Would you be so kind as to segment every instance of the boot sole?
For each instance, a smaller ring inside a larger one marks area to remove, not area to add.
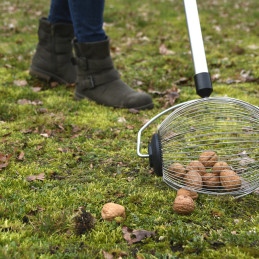
[[[142,106],[138,107],[129,107],[131,108],[127,107],[113,106],[109,106],[104,104],[98,103],[99,104],[110,107],[119,108],[132,109],[141,110],[152,109],[154,106],[154,104],[152,103]],[[78,101],[85,99],[96,102],[96,101],[93,100],[87,97],[81,95],[75,92],[74,98],[77,102]]]
[[[54,74],[44,71],[41,70],[37,68],[38,69],[36,69],[32,67],[31,67],[29,71],[29,74],[32,76],[34,76],[42,80],[49,82],[53,81],[57,82],[61,84],[70,84],[70,83],[59,77]]]

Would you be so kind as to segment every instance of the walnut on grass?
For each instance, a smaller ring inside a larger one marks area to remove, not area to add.
[[[198,193],[194,191],[189,190],[182,188],[177,191],[177,196],[183,195],[191,197],[193,199],[197,199],[198,197]]]
[[[178,213],[179,214],[189,214],[193,212],[195,208],[195,204],[193,200],[190,196],[184,195],[180,195],[176,197],[174,202],[173,204],[173,208],[174,212]]]
[[[117,217],[125,218],[126,216],[125,212],[125,208],[121,205],[113,203],[106,203],[103,207],[101,211],[101,215],[104,220],[111,221]]]

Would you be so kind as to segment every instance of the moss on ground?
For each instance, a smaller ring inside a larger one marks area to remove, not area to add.
[[[156,108],[150,111],[142,111],[137,114],[127,111],[100,106],[86,100],[79,102],[73,100],[73,86],[55,86],[30,77],[28,71],[37,40],[36,32],[39,17],[47,15],[49,1],[26,1],[9,0],[0,3],[1,13],[0,29],[1,33],[0,54],[0,153],[13,154],[7,167],[0,170],[0,258],[104,258],[103,250],[117,258],[126,254],[128,258],[202,258],[258,258],[259,237],[258,194],[254,193],[239,199],[201,195],[197,201],[195,213],[188,216],[180,216],[172,212],[172,205],[176,193],[151,171],[147,160],[136,156],[136,133],[146,121],[167,107],[165,98],[160,94],[173,85],[181,90],[177,103],[197,98],[194,90],[192,61],[182,1],[112,0],[106,2],[105,17],[105,29],[110,38],[114,61],[124,80],[134,88],[152,92]],[[259,106],[258,0],[235,0],[228,1],[219,0],[215,1],[198,1],[208,64],[214,81],[214,96],[230,96]],[[74,234],[73,217],[79,207],[83,207],[95,217],[97,221],[94,229],[80,236]],[[123,223],[102,221],[100,211],[106,202],[115,202],[125,206],[127,217]],[[125,225],[132,229],[143,229],[156,232],[155,236],[129,246],[122,236],[122,227]],[[45,172],[45,179],[28,182],[25,178]],[[143,137],[143,143],[148,143],[156,125],[152,125]],[[172,54],[162,55],[159,50],[162,44]],[[23,98],[28,104],[19,104]],[[41,89],[35,93],[35,87]]]

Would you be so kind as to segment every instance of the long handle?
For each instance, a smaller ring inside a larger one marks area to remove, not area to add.
[[[207,63],[202,36],[196,0],[183,0],[184,4],[185,11],[188,30],[191,47],[193,61],[195,73],[195,78],[194,76],[196,89],[196,93],[202,97],[209,97],[213,90],[210,75],[208,71]]]

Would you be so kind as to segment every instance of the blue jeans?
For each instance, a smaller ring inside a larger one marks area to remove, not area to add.
[[[50,10],[49,12],[48,21],[52,23],[72,23],[73,25],[75,37],[76,37],[78,42],[90,42],[101,41],[106,39],[105,33],[103,29],[103,18],[104,4],[105,0],[51,0]]]

